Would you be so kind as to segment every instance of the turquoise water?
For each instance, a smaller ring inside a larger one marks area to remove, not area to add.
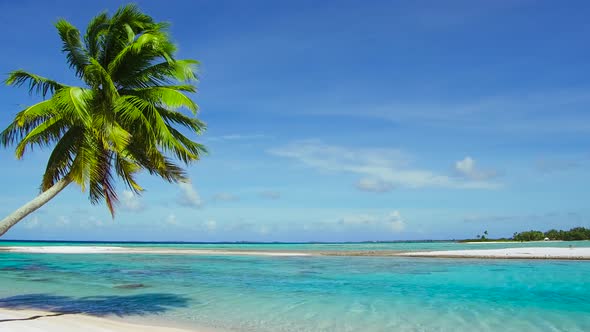
[[[76,255],[0,253],[0,307],[45,309],[67,312],[84,312],[101,316],[117,316],[127,319],[155,320],[165,323],[233,331],[536,331],[590,331],[590,262],[578,261],[477,260],[425,259],[390,257],[271,257],[164,255]],[[418,244],[412,242],[411,246],[422,246],[434,249],[454,247],[465,249],[465,244],[434,243]],[[338,244],[342,249],[359,250],[355,245]],[[401,244],[375,244],[394,250]],[[313,245],[295,245],[320,250]],[[292,245],[282,245],[284,249],[292,249]]]

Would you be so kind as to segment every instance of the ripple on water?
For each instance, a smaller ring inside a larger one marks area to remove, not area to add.
[[[134,283],[130,284],[122,284],[113,286],[113,288],[120,289],[136,289],[145,288],[149,287],[149,286],[142,283]]]
[[[590,273],[590,262],[515,261],[408,259],[365,257],[314,257],[282,259],[259,257],[152,256],[138,261],[131,256],[97,255],[88,260],[72,255],[66,258],[49,255],[31,255],[31,262],[0,262],[0,269],[7,268],[0,276],[0,302],[10,294],[44,292],[70,297],[66,300],[53,299],[53,304],[71,307],[91,305],[101,312],[112,311],[111,305],[121,306],[134,311],[155,304],[165,306],[161,297],[137,297],[148,286],[149,292],[181,294],[187,298],[186,306],[178,306],[158,312],[160,318],[202,326],[226,328],[241,332],[318,331],[332,332],[353,331],[475,331],[508,332],[540,330],[545,331],[590,331],[590,284],[585,281]],[[96,296],[127,296],[123,303]],[[32,298],[19,298],[20,303],[36,303]],[[34,265],[47,266],[50,270],[25,268]]]

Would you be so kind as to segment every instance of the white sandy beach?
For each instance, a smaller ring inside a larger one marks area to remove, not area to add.
[[[79,314],[67,314],[61,315],[49,312],[29,310],[16,310],[0,309],[0,331],[5,332],[39,332],[43,331],[48,332],[135,332],[139,331],[146,332],[208,332],[204,330],[192,330],[159,326],[152,326],[128,323],[120,321]]]
[[[13,246],[9,247],[0,247],[0,251],[11,252],[49,254],[169,254],[192,255],[232,255],[265,256],[287,257],[324,255],[331,256],[393,256],[418,257],[465,258],[495,258],[502,259],[511,258],[534,259],[569,259],[590,260],[590,247],[567,248],[559,247],[538,247],[491,249],[480,249],[437,251],[424,251],[402,252],[384,250],[384,251],[311,251],[306,252],[286,251],[247,250],[199,249],[175,249],[139,247],[91,246]]]
[[[401,253],[399,256],[417,257],[431,257],[454,258],[508,258],[531,259],[574,259],[585,260],[590,259],[590,247],[574,248],[548,247],[530,247],[528,248],[516,248],[494,249],[457,250],[449,251],[412,252]]]
[[[10,246],[5,247],[0,247],[0,251],[27,253],[52,254],[143,254],[167,254],[212,255],[238,255],[261,256],[308,256],[312,254],[301,252],[268,251],[242,250],[217,250],[195,249],[174,249],[152,248],[143,248],[139,247],[135,248],[127,247],[103,246]]]

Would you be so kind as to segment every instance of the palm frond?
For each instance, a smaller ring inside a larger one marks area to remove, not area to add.
[[[113,152],[119,153],[125,150],[131,139],[131,134],[115,122],[101,127],[102,131],[101,136],[104,140],[103,145],[105,148]]]
[[[104,39],[102,47],[103,51],[98,60],[104,67],[108,67],[108,65],[126,45],[128,40],[128,31],[125,27],[126,24],[138,35],[155,25],[153,19],[149,16],[142,13],[135,4],[129,4],[118,9],[116,13],[110,18],[109,27],[104,36]]]
[[[182,60],[176,60],[172,62],[164,62],[152,65],[131,73],[120,78],[118,81],[121,86],[128,88],[145,88],[155,86],[168,85],[175,81],[186,82],[192,82],[198,80],[197,69],[199,62],[195,60],[184,59]]]
[[[21,70],[17,70],[12,72],[11,72],[5,82],[6,84],[18,87],[28,84],[29,95],[34,93],[40,95],[45,98],[48,93],[52,94],[61,89],[68,86],[49,79]]]
[[[169,158],[165,158],[164,163],[166,168],[161,169],[159,175],[169,182],[176,183],[189,181],[185,170],[181,167],[176,164]]]
[[[83,129],[80,127],[72,127],[60,139],[55,146],[48,160],[45,172],[43,176],[41,188],[44,191],[50,188],[57,182],[67,176],[70,171],[73,162],[76,155],[78,146],[83,138]]]
[[[15,118],[15,122],[21,127],[26,124],[41,118],[47,117],[55,114],[54,110],[53,100],[49,99],[51,100],[46,100],[33,105],[18,113]]]
[[[87,89],[76,87],[70,87],[59,91],[52,97],[53,104],[56,110],[65,118],[69,119],[73,122],[89,124],[91,121],[92,115],[92,111],[89,107],[89,102],[92,98],[93,92]]]
[[[89,191],[89,198],[92,204],[97,204],[104,200],[113,218],[115,215],[115,206],[118,201],[114,181],[114,177],[111,170],[112,158],[112,154],[105,150],[99,147],[94,149],[92,153],[94,157],[94,167],[90,168]]]
[[[33,129],[17,144],[15,152],[17,159],[21,159],[25,152],[27,146],[32,146],[37,145],[42,147],[54,142],[58,141],[61,136],[67,129],[67,123],[61,117],[56,116],[50,118]]]
[[[138,109],[143,113],[150,124],[156,139],[155,143],[166,151],[171,152],[185,163],[198,159],[198,156],[189,150],[178,141],[170,131],[168,126],[162,117],[161,117],[153,103],[147,101],[140,98],[135,98],[134,103]]]
[[[147,29],[137,34],[132,30],[128,24],[125,24],[128,41],[122,45],[121,49],[110,62],[107,69],[115,82],[122,80],[153,65],[155,62],[163,60],[168,63],[174,62],[173,54],[176,48],[165,31],[161,30],[160,24],[153,24],[150,29]],[[125,83],[120,85],[125,88]]]
[[[198,143],[193,141],[185,136],[180,132],[171,126],[168,126],[168,128],[173,137],[189,151],[191,152],[195,159],[187,160],[189,161],[184,163],[186,163],[197,160],[199,160],[201,155],[207,153],[207,150],[204,145]]]
[[[135,134],[138,130],[147,143],[156,140],[155,133],[153,129],[151,121],[146,116],[146,115],[142,109],[145,105],[143,101],[139,98],[134,96],[122,96],[116,100],[113,110],[122,126],[126,128],[135,128]]]
[[[178,124],[183,126],[191,130],[199,136],[206,128],[206,124],[200,120],[195,117],[190,117],[183,114],[179,112],[174,110],[170,110],[163,107],[155,107],[160,115],[169,125]]]
[[[122,154],[117,154],[115,158],[115,169],[118,175],[125,183],[130,190],[137,194],[144,190],[136,181],[135,178],[135,174],[139,172],[141,168],[138,164],[121,155]]]
[[[52,100],[46,100],[39,103],[35,104],[20,112],[16,116],[14,120],[5,130],[0,133],[0,143],[5,147],[11,145],[25,137],[31,130],[55,114],[52,110],[53,103]]]
[[[84,38],[85,45],[89,56],[95,58],[95,59],[99,57],[99,55],[101,40],[109,26],[108,24],[109,20],[108,14],[103,11],[93,18],[88,25],[86,31]]]
[[[177,109],[182,107],[186,107],[194,113],[196,113],[198,109],[197,104],[190,98],[180,91],[195,92],[197,89],[191,85],[182,85],[180,86],[159,86],[134,90],[127,93],[137,96],[146,101],[158,105],[163,105],[168,108]]]
[[[71,68],[75,70],[77,76],[84,79],[84,69],[89,63],[89,58],[87,53],[82,44],[80,36],[80,31],[70,23],[63,19],[59,19],[55,25],[58,31],[58,33],[63,43],[62,50],[66,55],[67,60]]]
[[[118,96],[118,91],[111,77],[102,65],[94,58],[90,58],[90,64],[86,66],[84,74],[89,80],[94,90],[99,90],[103,92],[107,93],[108,100],[112,100]]]

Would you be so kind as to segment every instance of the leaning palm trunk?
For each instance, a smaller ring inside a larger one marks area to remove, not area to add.
[[[72,182],[71,180],[64,178],[56,183],[51,187],[32,200],[16,210],[12,213],[0,221],[0,237],[4,234],[12,227],[28,215],[36,210],[53,198]]]

